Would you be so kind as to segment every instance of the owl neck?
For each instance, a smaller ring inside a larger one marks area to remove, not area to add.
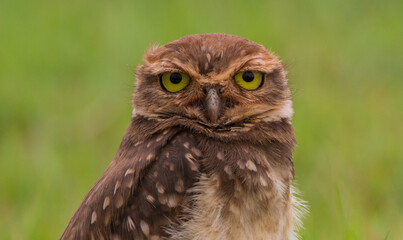
[[[151,119],[140,115],[136,115],[132,117],[131,123],[135,131],[133,134],[133,138],[138,138],[138,140],[143,140],[150,137],[159,132],[162,132],[168,129],[176,129],[177,131],[186,130],[217,141],[225,143],[238,142],[245,142],[249,144],[265,145],[268,143],[286,144],[292,147],[296,144],[296,141],[293,127],[289,119],[281,119],[277,121],[264,122],[248,123],[222,127],[212,128],[190,119],[184,119],[180,117],[173,117],[166,119]]]
[[[132,118],[130,129],[127,133],[132,142],[144,141],[168,130],[174,140],[176,134],[179,138],[182,134],[186,134],[193,139],[195,146],[200,149],[203,154],[202,166],[201,173],[207,174],[207,177],[216,177],[219,182],[220,190],[219,192],[226,193],[228,197],[234,196],[236,183],[243,189],[264,189],[271,189],[275,187],[279,189],[287,188],[290,179],[294,178],[293,149],[296,142],[293,128],[289,120],[283,119],[279,121],[267,122],[261,122],[254,125],[247,125],[245,129],[241,128],[230,131],[216,132],[212,130],[182,119],[170,119],[160,120],[148,119],[140,116],[136,116]]]

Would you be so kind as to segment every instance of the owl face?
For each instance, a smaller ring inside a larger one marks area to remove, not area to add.
[[[278,58],[269,52],[261,45],[240,37],[226,34],[202,34],[187,36],[158,48],[154,47],[148,50],[144,57],[142,65],[138,66],[136,73],[136,89],[133,97],[134,113],[142,115],[148,118],[165,119],[174,117],[189,120],[207,128],[218,128],[264,120],[287,118],[292,114],[289,90],[287,86],[286,74]]]

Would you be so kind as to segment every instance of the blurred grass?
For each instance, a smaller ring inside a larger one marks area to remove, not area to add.
[[[318,0],[296,1],[147,1],[40,1],[2,0],[0,6],[0,239],[57,239],[84,196],[114,156],[131,114],[130,102],[134,70],[146,48],[152,43],[166,43],[188,34],[210,32],[222,32],[239,35],[260,43],[281,56],[288,68],[290,85],[294,92],[295,117],[294,121],[299,145],[296,149],[295,158],[298,185],[309,204],[311,213],[305,220],[305,228],[302,232],[303,239],[400,239],[403,234],[403,131],[402,127],[403,84],[402,79],[403,41],[403,1],[370,1],[358,0],[324,1]]]

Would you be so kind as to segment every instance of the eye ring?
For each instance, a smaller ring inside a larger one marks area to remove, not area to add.
[[[190,77],[186,73],[180,72],[166,72],[160,75],[160,83],[163,89],[169,92],[174,93],[178,92],[184,89],[185,87],[189,85],[190,81]]]
[[[244,71],[238,72],[235,76],[234,75],[235,83],[241,87],[246,90],[253,91],[259,89],[263,84],[264,80],[264,76],[263,72],[247,70],[249,71]]]

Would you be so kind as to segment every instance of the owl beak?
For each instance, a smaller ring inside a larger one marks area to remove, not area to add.
[[[220,104],[220,99],[217,88],[209,87],[206,89],[205,105],[206,103],[207,114],[212,124],[216,123],[217,120],[219,116]]]

